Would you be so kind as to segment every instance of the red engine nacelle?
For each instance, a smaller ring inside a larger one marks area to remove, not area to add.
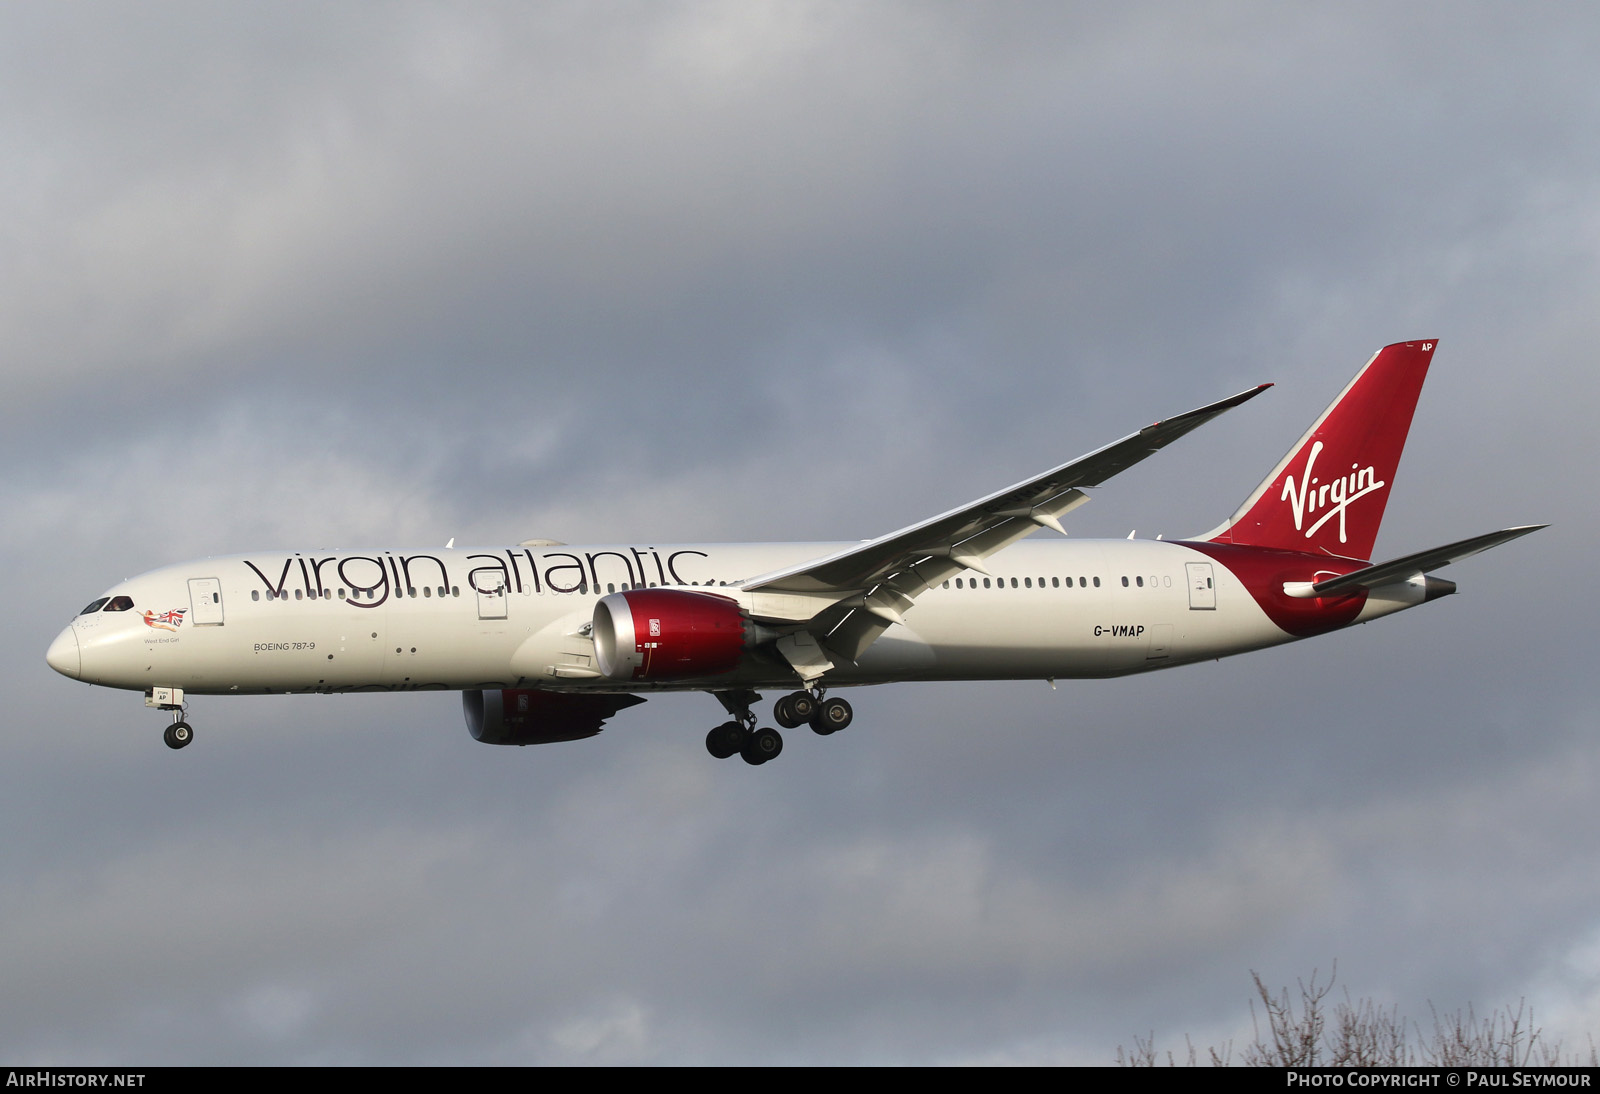
[[[572,694],[529,689],[505,689],[490,691],[471,690],[463,692],[464,713],[470,733],[475,740],[488,744],[524,745],[583,739],[598,734],[605,720],[620,710],[646,701],[641,697],[632,695]]]
[[[618,681],[682,679],[717,675],[735,670],[750,642],[745,621],[736,602],[720,595],[668,589],[638,589],[607,595],[596,603],[592,630],[599,669],[607,678]]]

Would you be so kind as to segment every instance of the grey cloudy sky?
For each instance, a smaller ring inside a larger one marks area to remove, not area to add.
[[[0,779],[0,1058],[19,1063],[1107,1062],[1138,1033],[1171,1045],[1249,1037],[1249,970],[1282,985],[1338,961],[1341,984],[1411,1013],[1528,999],[1547,1031],[1577,1046],[1600,1028],[1600,751],[1581,543],[1593,541],[1600,277],[1600,20],[1589,5],[736,4],[26,6],[0,10],[0,556],[13,624],[0,632],[12,706]],[[866,537],[923,518],[1175,412],[1268,380],[1279,387],[1116,480],[1071,518],[1074,535],[1193,535],[1225,517],[1375,348],[1420,336],[1441,340],[1378,551],[1390,555],[1521,522],[1555,527],[1451,570],[1463,594],[1379,624],[1244,658],[1118,682],[889,686],[855,693],[856,725],[826,740],[805,734],[765,768],[710,761],[700,742],[720,710],[703,695],[652,699],[587,743],[501,750],[470,741],[454,694],[197,700],[197,746],[173,755],[137,695],[85,688],[49,671],[43,649],[75,609],[122,576],[186,557],[284,546]]]

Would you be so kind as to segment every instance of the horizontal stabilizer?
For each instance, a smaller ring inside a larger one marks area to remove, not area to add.
[[[1317,597],[1335,596],[1359,589],[1369,589],[1407,579],[1414,575],[1440,568],[1546,527],[1546,525],[1516,527],[1484,534],[1363,568],[1354,572],[1315,583],[1310,590]]]

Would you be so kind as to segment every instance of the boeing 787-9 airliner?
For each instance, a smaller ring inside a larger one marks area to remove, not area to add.
[[[460,690],[471,736],[484,743],[525,745],[589,738],[619,711],[663,691],[706,691],[729,715],[705,739],[712,756],[765,763],[784,747],[778,730],[759,726],[752,709],[766,689],[783,692],[772,708],[777,724],[831,735],[853,721],[845,687],[914,680],[991,680],[1108,677],[1179,666],[1303,639],[1429,602],[1456,589],[1430,572],[1543,526],[1513,527],[1373,564],[1372,551],[1435,341],[1397,343],[1379,351],[1229,519],[1187,541],[1066,539],[1062,519],[1088,499],[1085,492],[1264,390],[1264,385],[1157,423],[1011,487],[875,539],[846,543],[568,545],[545,540],[482,549],[269,551],[194,561],[155,570],[114,586],[83,609],[47,650],[48,664],[75,680],[144,692],[146,704],[173,712],[165,743],[179,749],[193,740],[185,704],[192,695]]]

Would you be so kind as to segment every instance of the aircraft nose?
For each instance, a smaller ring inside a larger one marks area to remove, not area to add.
[[[67,626],[54,640],[47,651],[46,658],[49,665],[58,672],[75,679],[79,678],[81,667],[80,649],[75,630],[72,626]]]

